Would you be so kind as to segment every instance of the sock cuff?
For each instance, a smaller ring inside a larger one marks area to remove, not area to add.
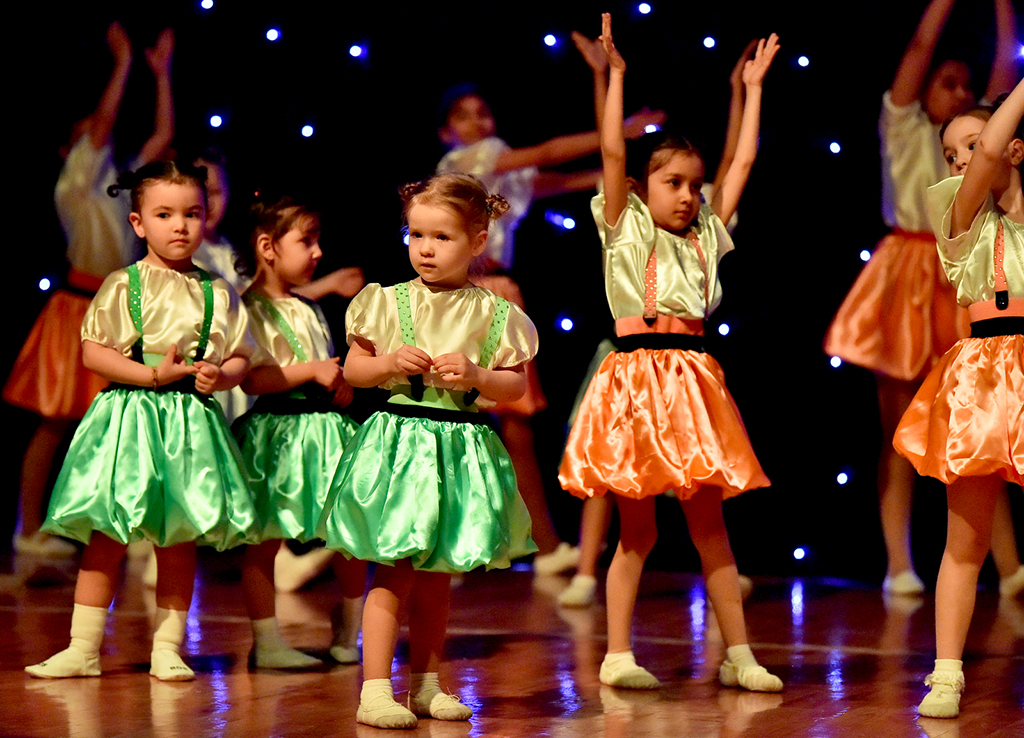
[[[726,650],[728,660],[735,666],[739,667],[750,666],[755,666],[757,662],[750,648],[749,644],[745,643],[729,647]]]
[[[153,650],[166,649],[178,652],[183,641],[187,622],[188,611],[183,611],[158,608],[156,614],[156,626],[153,638]]]

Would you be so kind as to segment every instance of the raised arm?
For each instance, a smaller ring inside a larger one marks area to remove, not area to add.
[[[626,175],[626,150],[623,126],[623,100],[625,61],[615,47],[612,35],[610,14],[606,13],[602,15],[602,31],[601,40],[609,61],[609,83],[601,131],[601,151],[605,201],[604,214],[606,222],[613,224],[617,222],[628,201],[629,190]]]
[[[600,39],[592,39],[574,30],[571,35],[573,42],[581,55],[592,71],[596,128],[600,132],[604,111],[608,80],[608,60]]]
[[[900,62],[890,89],[892,103],[898,107],[903,107],[909,105],[920,98],[922,86],[929,69],[937,43],[954,4],[954,0],[931,0],[923,14],[912,38]]]
[[[109,140],[119,112],[132,62],[132,50],[130,41],[123,27],[116,20],[107,28],[106,37],[108,46],[114,58],[114,67],[95,110],[89,117],[87,132],[94,148],[99,149],[106,145]]]
[[[365,278],[360,267],[342,267],[305,285],[292,288],[293,293],[314,301],[318,301],[331,294],[349,298],[354,297],[365,285]]]
[[[961,185],[953,202],[950,237],[955,237],[964,233],[968,230],[992,189],[998,175],[1006,163],[1002,161],[1024,114],[1024,81],[1020,81],[985,125],[977,141]],[[1018,156],[1024,155],[1024,151],[1018,151]]]
[[[146,59],[154,76],[156,91],[156,99],[154,129],[152,135],[143,145],[138,155],[140,165],[159,159],[164,153],[173,139],[175,127],[170,68],[174,49],[174,35],[172,29],[168,28],[161,32],[155,45],[145,51]]]
[[[767,40],[762,39],[758,42],[754,58],[745,63],[742,79],[745,87],[745,100],[735,156],[713,197],[712,208],[722,221],[728,222],[736,210],[757,154],[763,80],[779,47],[777,35],[773,33]]]
[[[747,61],[751,59],[757,47],[758,39],[753,39],[747,45],[740,56],[729,78],[731,90],[730,102],[725,140],[722,153],[713,182],[713,191],[717,191],[721,186],[723,180],[736,154],[745,100],[745,93],[743,79],[743,73]]]
[[[1016,32],[1016,22],[1014,10],[1010,0],[995,0],[996,38],[996,48],[988,84],[985,94],[985,100],[992,102],[1001,94],[1010,90],[1016,81],[1015,62],[1019,44]]]

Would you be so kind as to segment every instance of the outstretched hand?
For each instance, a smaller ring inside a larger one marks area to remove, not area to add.
[[[752,60],[758,45],[759,39],[752,39],[743,50],[735,65],[729,78],[730,84],[734,89],[743,85],[743,75],[748,61]]]
[[[754,58],[745,63],[742,76],[743,83],[748,86],[761,86],[765,76],[779,47],[777,34],[772,33],[767,40],[763,39],[758,41]]]
[[[178,355],[178,348],[176,344],[171,344],[162,361],[157,367],[157,384],[161,386],[173,383],[198,372],[198,366],[188,365],[182,357]]]
[[[146,49],[145,54],[146,60],[149,66],[155,75],[165,74],[169,71],[175,43],[174,31],[170,28],[165,28],[159,35],[154,46]]]
[[[571,37],[578,51],[595,74],[600,74],[605,72],[608,67],[608,58],[605,52],[601,38],[591,39],[577,31],[573,31]]]
[[[108,26],[106,33],[106,41],[109,49],[116,60],[121,61],[130,60],[132,55],[132,48],[130,40],[123,26],[119,22],[115,21]]]
[[[602,13],[602,34],[599,39],[601,42],[610,67],[614,70],[621,72],[625,72],[626,66],[625,61],[616,48],[612,37],[611,22],[611,13]]]

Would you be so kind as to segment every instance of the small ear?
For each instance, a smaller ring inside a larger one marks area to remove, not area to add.
[[[1024,159],[1024,140],[1015,137],[1008,145],[1008,151],[1010,162],[1014,167],[1019,167]]]
[[[473,242],[471,253],[475,257],[482,254],[486,248],[488,236],[488,230],[481,230],[476,236]]]
[[[257,256],[269,264],[272,264],[276,255],[270,235],[262,232],[256,239],[255,249]]]
[[[145,239],[145,231],[140,214],[132,211],[129,216],[129,221],[138,237],[140,238]]]

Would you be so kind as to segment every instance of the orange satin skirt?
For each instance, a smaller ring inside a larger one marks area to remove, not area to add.
[[[81,356],[81,326],[91,298],[58,289],[51,297],[36,320],[16,360],[2,393],[5,402],[49,418],[78,419],[83,417],[97,393],[107,386],[107,381],[83,366]]]
[[[956,344],[926,378],[899,424],[894,439],[895,449],[913,464],[919,474],[937,478],[948,485],[960,477],[998,475],[1010,483],[1024,484],[1024,335],[1013,335],[987,338],[966,338]]]
[[[500,402],[488,410],[497,414],[515,414],[529,417],[534,415],[547,407],[547,401],[542,389],[534,359],[525,364],[526,393],[520,398],[510,402]],[[497,274],[473,274],[470,279],[474,284],[483,287],[525,310],[524,300],[518,284],[508,276]]]
[[[710,354],[676,349],[640,349],[629,352],[613,352],[605,358],[589,385],[568,440],[559,475],[562,487],[579,497],[601,496],[609,491],[622,496],[639,499],[673,490],[680,499],[690,498],[703,484],[720,486],[725,499],[770,483],[757,461],[735,402],[726,388],[721,367]]]
[[[893,378],[909,381],[922,378],[959,339],[969,335],[969,319],[964,309],[957,307],[955,290],[946,277],[939,260],[934,236],[897,230],[883,238],[841,305],[826,335],[824,349],[827,354]]]

